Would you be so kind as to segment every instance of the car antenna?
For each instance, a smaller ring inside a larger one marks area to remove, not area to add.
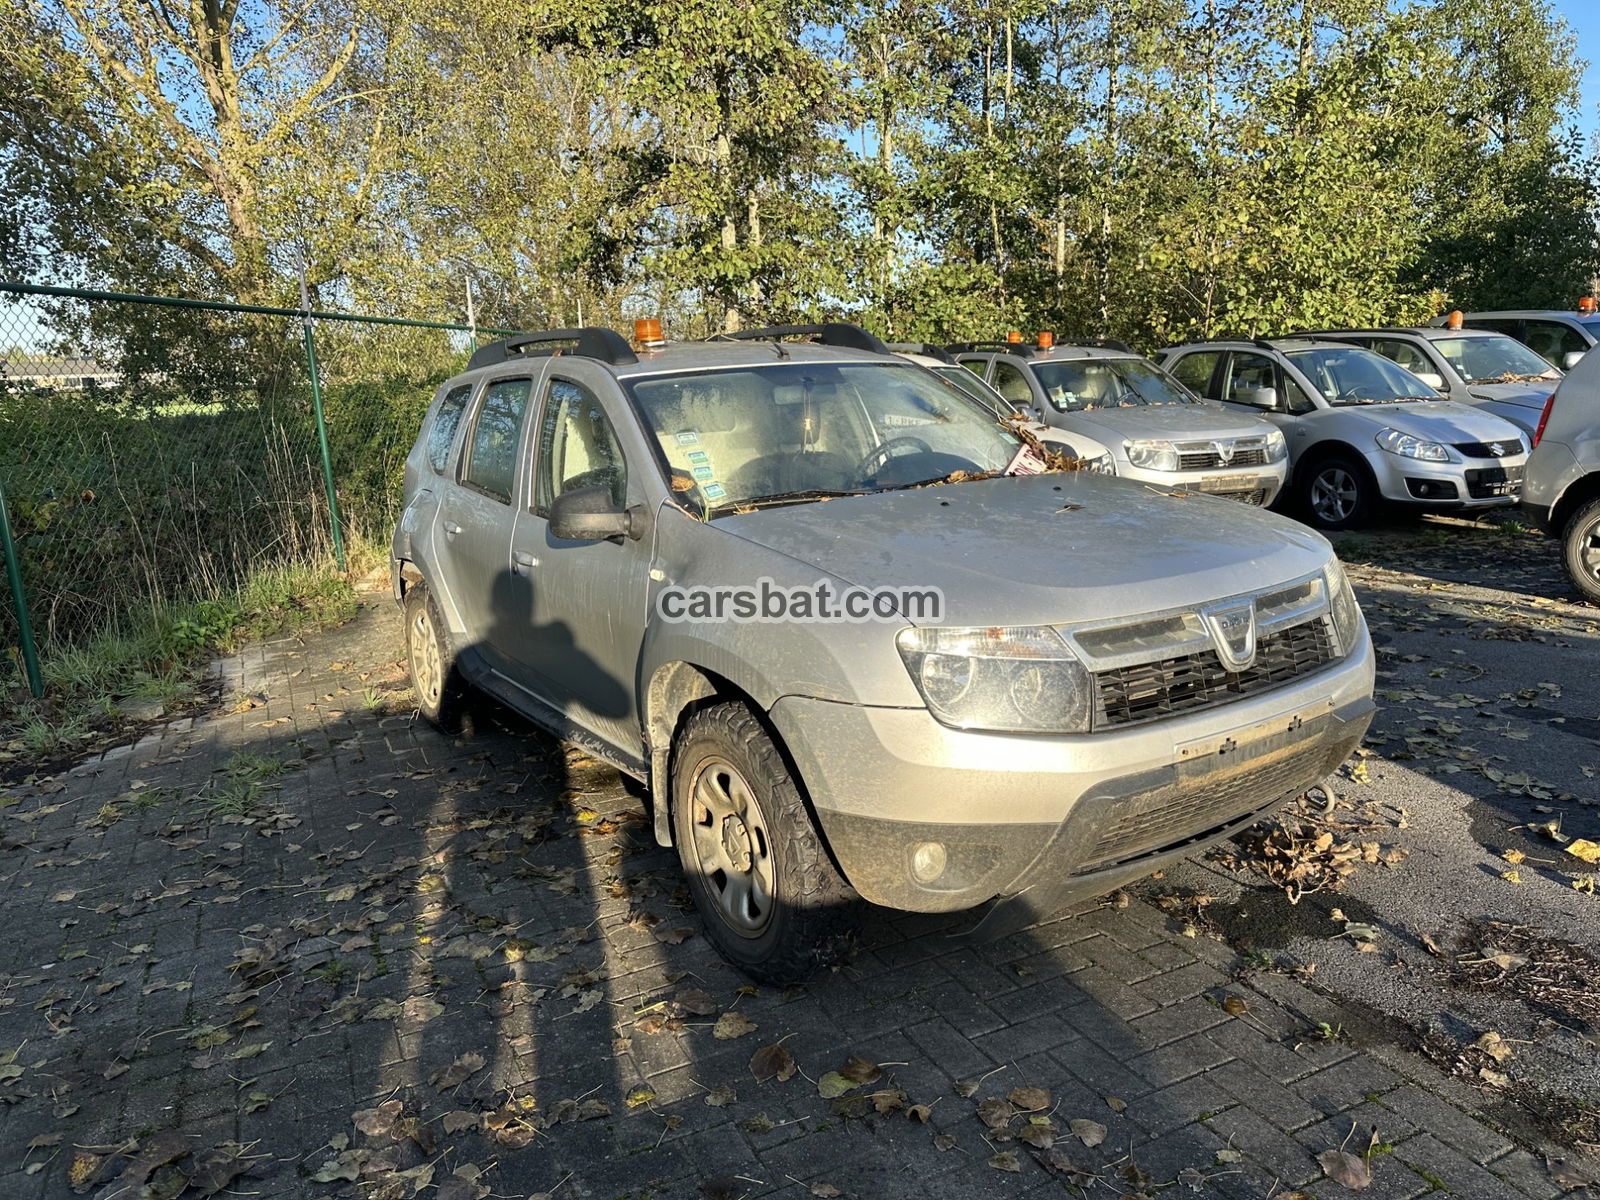
[[[771,340],[774,349],[779,360],[787,360],[790,356],[788,352],[783,345],[780,337],[775,335]]]

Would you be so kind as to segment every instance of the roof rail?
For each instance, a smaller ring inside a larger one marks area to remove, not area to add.
[[[884,354],[890,353],[889,348],[873,334],[857,325],[843,322],[829,322],[818,324],[769,326],[716,335],[711,340],[768,340],[775,341],[791,337],[810,336],[820,345]]]
[[[1177,343],[1171,348],[1224,343],[1233,343],[1242,342],[1264,349],[1273,350],[1277,349],[1276,341],[1285,339],[1276,339],[1260,338],[1245,336],[1235,337],[1218,337],[1198,339]],[[1309,335],[1298,334],[1296,335],[1283,335],[1286,337],[1303,337]]]
[[[595,359],[615,366],[630,365],[638,362],[637,356],[624,338],[609,327],[585,326],[520,335],[485,345],[474,352],[468,364],[468,370],[495,365],[525,357],[568,354]]]
[[[916,354],[932,358],[947,364],[956,365],[956,361],[953,356],[944,349],[936,345],[927,343],[896,342],[888,344],[888,348],[891,352],[905,354]]]
[[[1054,345],[1058,347],[1069,346],[1100,348],[1129,353],[1136,353],[1130,345],[1120,339],[1103,338],[1064,339],[1057,338]]]
[[[1023,356],[1036,352],[1037,348],[1033,343],[996,340],[980,341],[950,343],[944,348],[951,354],[992,350],[998,350]]]

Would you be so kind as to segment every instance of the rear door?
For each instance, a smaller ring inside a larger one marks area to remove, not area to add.
[[[618,430],[632,420],[611,374],[576,359],[563,359],[553,366],[543,386],[541,414],[531,446],[528,499],[517,510],[504,601],[500,606],[505,649],[518,683],[558,710],[566,720],[596,735],[629,757],[642,756],[637,687],[638,662],[648,613],[648,577],[651,537],[572,541],[554,537],[547,521],[553,501],[567,491],[606,486],[617,509],[649,502],[642,474],[653,467],[626,452]]]
[[[470,409],[454,473],[443,486],[434,529],[434,555],[439,568],[435,585],[449,611],[446,618],[460,636],[460,648],[477,650],[492,665],[499,665],[489,633],[497,622],[496,605],[510,571],[510,545],[523,472],[518,470],[536,381],[544,365],[530,372],[493,378],[481,385]]]

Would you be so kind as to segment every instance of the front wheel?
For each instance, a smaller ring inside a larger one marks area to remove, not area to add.
[[[830,859],[797,786],[770,736],[744,704],[726,703],[699,711],[686,722],[675,745],[671,785],[674,840],[693,896],[710,938],[724,957],[753,979],[771,984],[795,983],[843,958],[853,940],[861,903]]]
[[[1366,470],[1360,465],[1346,458],[1335,457],[1316,462],[1306,470],[1301,487],[1301,499],[1310,524],[1322,529],[1341,530],[1355,527],[1364,523],[1373,505],[1375,488]]]
[[[1568,572],[1573,582],[1584,597],[1593,602],[1600,603],[1600,500],[1595,500],[1584,506],[1568,521],[1562,534],[1563,555]]]

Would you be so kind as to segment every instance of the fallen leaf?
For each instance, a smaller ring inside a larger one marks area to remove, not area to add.
[[[823,1200],[834,1200],[842,1195],[841,1191],[831,1183],[819,1182],[810,1186],[809,1190],[812,1195]]]
[[[881,1068],[876,1064],[852,1055],[838,1073],[854,1084],[864,1085],[876,1082],[881,1076]]]
[[[647,1106],[657,1098],[657,1093],[647,1086],[637,1086],[626,1095],[625,1102],[628,1108],[633,1108]]]
[[[1568,843],[1565,848],[1567,852],[1590,864],[1600,864],[1600,845],[1587,839],[1578,838]]]
[[[1221,1006],[1224,1011],[1233,1016],[1240,1016],[1249,1011],[1247,1002],[1239,996],[1230,994],[1223,999]]]
[[[1328,1149],[1318,1154],[1317,1158],[1327,1177],[1353,1191],[1365,1189],[1372,1183],[1372,1171],[1366,1160],[1351,1152],[1338,1149]]]
[[[1095,1121],[1080,1118],[1072,1120],[1069,1125],[1071,1133],[1081,1141],[1084,1146],[1092,1148],[1102,1143],[1107,1135],[1107,1130],[1105,1126]]]
[[[741,1013],[730,1011],[719,1017],[713,1028],[713,1036],[719,1040],[732,1040],[746,1035],[755,1031],[758,1027]]]
[[[429,1076],[429,1083],[442,1092],[458,1086],[473,1074],[484,1067],[486,1062],[483,1056],[475,1052],[465,1052],[448,1066],[435,1069]]]
[[[1026,1112],[1035,1112],[1049,1108],[1051,1101],[1050,1093],[1045,1089],[1029,1086],[1014,1088],[1007,1096],[1007,1099],[1020,1110]]]
[[[1106,1103],[1113,1111],[1120,1113],[1126,1110],[1128,1106],[1126,1101],[1118,1097],[1113,1096],[1104,1098]]]
[[[998,1097],[992,1097],[981,1102],[977,1107],[977,1115],[989,1129],[996,1130],[1006,1127],[1014,1115],[1014,1109],[1009,1101]]]
[[[757,1051],[750,1061],[750,1072],[759,1083],[775,1078],[780,1081],[787,1081],[797,1072],[797,1066],[791,1054],[780,1044],[773,1044]]]
[[[856,1086],[837,1071],[829,1071],[821,1076],[818,1081],[817,1088],[819,1095],[825,1099],[833,1099],[843,1095]]]
[[[1022,1171],[1019,1158],[1015,1151],[1004,1151],[995,1154],[987,1160],[989,1166],[997,1170],[1015,1173]]]
[[[704,1101],[708,1106],[723,1107],[735,1101],[736,1094],[733,1088],[724,1084],[711,1089],[706,1096]]]
[[[462,1110],[447,1112],[442,1119],[443,1128],[447,1134],[455,1134],[478,1126],[481,1121],[481,1114]]]

